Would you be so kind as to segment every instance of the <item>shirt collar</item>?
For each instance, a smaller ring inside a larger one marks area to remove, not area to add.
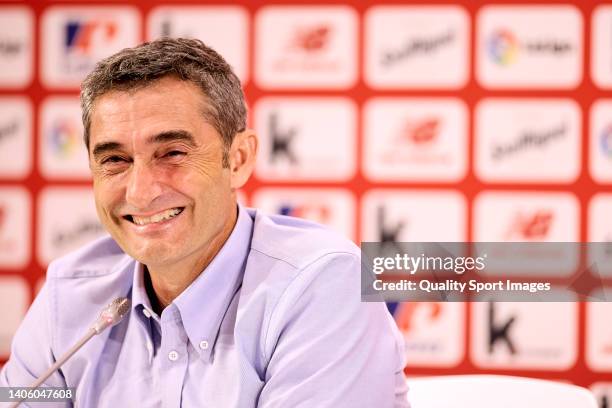
[[[134,269],[132,291],[132,310],[138,315],[145,313],[147,317],[154,314],[149,298],[146,292],[144,281],[144,265],[139,262],[135,262]]]
[[[206,268],[173,302],[179,310],[185,331],[193,347],[200,353],[201,357],[209,360],[224,316],[233,298],[241,284],[247,257],[249,252],[253,226],[253,221],[249,213],[242,206],[238,205],[238,217],[233,230],[221,249]],[[134,307],[138,307],[153,313],[144,285],[144,277],[142,264],[137,263],[134,276],[132,299]]]

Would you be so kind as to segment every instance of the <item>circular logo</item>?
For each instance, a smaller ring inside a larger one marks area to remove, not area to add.
[[[489,39],[487,46],[488,51],[491,58],[500,65],[506,66],[509,65],[515,61],[518,53],[518,41],[512,32],[504,29],[500,29],[493,33]]]
[[[612,158],[612,123],[611,123],[603,129],[600,135],[600,147],[603,153],[608,157]]]
[[[73,121],[65,119],[61,119],[55,122],[51,130],[50,144],[53,152],[60,157],[68,157],[72,155],[78,147],[80,142],[80,133],[79,128]]]

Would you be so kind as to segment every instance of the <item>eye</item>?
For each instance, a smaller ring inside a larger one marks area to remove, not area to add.
[[[185,155],[187,153],[177,150],[172,150],[168,152],[162,157],[177,157]]]
[[[120,156],[115,156],[117,155],[113,156],[110,156],[102,160],[101,164],[112,164],[126,162],[126,159]]]

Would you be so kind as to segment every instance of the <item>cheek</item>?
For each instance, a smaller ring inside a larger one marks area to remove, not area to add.
[[[114,206],[118,205],[122,202],[121,189],[117,186],[110,183],[94,183],[94,196],[97,210],[100,217],[108,218],[112,218],[112,211]]]

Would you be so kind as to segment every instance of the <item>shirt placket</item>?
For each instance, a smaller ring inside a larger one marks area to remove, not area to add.
[[[181,400],[185,377],[187,371],[188,361],[187,345],[188,339],[183,327],[178,310],[174,304],[170,304],[163,312],[161,318],[161,346],[159,355],[161,366],[161,384],[163,395],[163,408],[181,408]]]

